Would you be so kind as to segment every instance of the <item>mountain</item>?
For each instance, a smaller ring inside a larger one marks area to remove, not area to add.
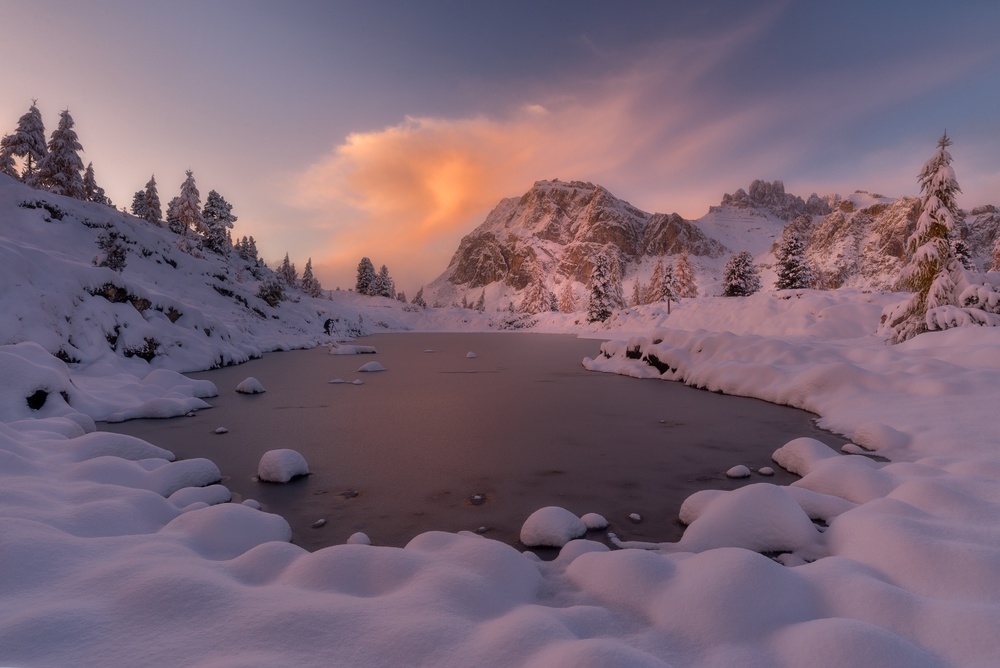
[[[718,295],[724,263],[734,253],[745,249],[755,256],[765,288],[774,284],[774,254],[784,226],[792,225],[802,237],[820,288],[850,287],[875,290],[890,290],[904,262],[904,245],[919,212],[919,199],[908,195],[893,199],[859,190],[848,196],[837,195],[800,197],[786,192],[782,181],[755,181],[746,189],[727,194],[701,218],[688,221],[677,214],[648,213],[619,198],[601,186],[579,181],[538,181],[524,196],[501,200],[484,222],[462,239],[446,270],[426,287],[429,302],[445,305],[476,301],[482,293],[489,309],[519,305],[534,273],[540,273],[547,290],[559,294],[567,280],[579,304],[585,297],[594,259],[604,251],[619,263],[626,295],[636,281],[646,283],[658,258],[672,260],[685,251],[696,271],[700,295]],[[987,269],[1000,224],[1000,212],[993,206],[975,208],[960,221],[961,233],[978,268]]]

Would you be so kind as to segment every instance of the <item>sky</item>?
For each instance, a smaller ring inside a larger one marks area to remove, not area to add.
[[[11,132],[35,98],[50,133],[67,107],[98,181],[120,207],[155,174],[163,203],[178,193],[187,169],[192,169],[203,198],[214,188],[234,206],[236,236],[254,235],[262,257],[274,267],[286,252],[301,271],[309,257],[324,287],[353,287],[359,258],[387,265],[398,286],[411,294],[444,271],[462,236],[476,227],[501,198],[523,195],[536,180],[556,178],[597,182],[641,209],[698,218],[723,197],[755,179],[780,180],[798,196],[865,190],[892,196],[918,193],[916,175],[947,130],[964,208],[1000,201],[1000,4],[994,0],[880,2],[816,0],[604,2],[334,1],[192,0],[140,3],[125,0],[0,0],[5,52],[0,65],[0,134]]]

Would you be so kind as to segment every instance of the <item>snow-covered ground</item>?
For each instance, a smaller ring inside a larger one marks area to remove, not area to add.
[[[52,265],[56,240],[9,228],[4,218],[5,287],[18,275],[59,291],[45,301],[37,291],[4,288],[0,376],[0,665],[236,665],[835,666],[993,666],[1000,655],[1000,437],[994,412],[1000,403],[1000,329],[970,328],[923,335],[893,348],[873,334],[883,306],[899,297],[848,291],[763,293],[747,299],[708,298],[620,313],[606,327],[576,323],[583,316],[545,315],[535,328],[613,339],[587,368],[637,376],[663,378],[806,408],[821,415],[821,425],[845,435],[846,452],[880,455],[840,454],[809,438],[775,444],[775,462],[804,476],[789,488],[759,482],[732,492],[704,491],[689,497],[680,514],[691,525],[679,544],[628,544],[614,551],[592,541],[571,540],[552,563],[475,534],[424,533],[402,549],[355,543],[309,552],[288,542],[291,530],[282,518],[230,500],[217,467],[206,459],[174,461],[171,453],[135,438],[94,431],[94,420],[182,414],[201,407],[217,388],[175,373],[200,362],[325,342],[324,335],[293,326],[302,313],[321,325],[324,316],[354,319],[359,312],[394,329],[489,329],[491,318],[456,310],[417,313],[352,295],[336,295],[319,315],[313,299],[280,305],[275,317],[235,322],[221,306],[200,308],[184,291],[155,293],[136,267],[110,278],[151,303],[144,309],[92,295],[73,301],[96,268],[75,259]],[[165,330],[151,364],[84,338],[86,317],[140,331],[155,320]],[[197,261],[185,259],[140,230],[137,241],[181,265],[188,292],[206,281]],[[562,513],[546,510],[527,527],[532,535],[547,535],[577,523]],[[70,337],[77,363],[69,365],[50,354]],[[81,235],[79,230],[25,217],[14,222]],[[225,289],[249,296],[233,275]],[[185,313],[168,327],[170,305]],[[32,269],[28,256],[46,264],[47,272]]]

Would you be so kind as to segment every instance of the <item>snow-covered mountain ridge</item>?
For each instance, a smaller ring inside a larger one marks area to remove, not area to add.
[[[677,214],[648,213],[619,198],[600,186],[580,181],[538,181],[524,196],[502,199],[481,225],[464,237],[445,271],[428,286],[427,295],[441,306],[476,301],[482,292],[490,309],[519,304],[534,272],[540,271],[548,289],[557,294],[569,280],[579,303],[584,297],[595,257],[604,251],[620,264],[626,295],[635,281],[647,282],[657,258],[671,259],[686,251],[696,271],[700,295],[718,295],[723,266],[730,255],[741,250],[750,251],[761,270],[764,287],[773,286],[776,243],[786,225],[796,227],[805,242],[807,255],[821,288],[849,287],[872,290],[890,289],[903,264],[905,241],[918,215],[918,198],[911,196],[892,198],[860,191],[847,195],[810,196],[805,199],[785,192],[782,182],[755,181],[746,189],[722,196],[721,203],[696,220],[686,220]],[[989,205],[970,210],[959,225],[976,267],[986,269],[1000,225],[997,207]]]

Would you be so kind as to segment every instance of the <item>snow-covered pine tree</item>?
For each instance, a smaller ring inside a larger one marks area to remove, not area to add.
[[[723,280],[723,296],[749,296],[762,289],[758,270],[749,251],[740,251],[732,256],[725,266]]]
[[[612,258],[608,258],[610,269],[610,276],[609,293],[613,309],[625,308],[627,304],[624,296],[623,279],[623,269],[621,260],[616,256]]]
[[[355,290],[358,294],[370,296],[374,294],[373,290],[376,277],[374,266],[368,257],[363,257],[360,261],[357,270],[357,276]]]
[[[643,303],[649,304],[660,301],[660,291],[659,287],[663,281],[663,276],[664,268],[661,256],[657,260],[650,278],[650,283],[645,289],[643,296]]]
[[[119,273],[123,271],[127,264],[127,251],[121,240],[120,234],[116,230],[112,229],[98,235],[96,243],[101,251],[94,259],[95,266],[107,267]]]
[[[57,129],[53,131],[48,144],[48,153],[38,162],[36,180],[38,186],[56,194],[83,200],[87,199],[82,174],[84,167],[78,151],[83,150],[75,130],[73,130],[74,122],[68,109],[62,111]]]
[[[204,225],[201,213],[201,207],[200,194],[191,170],[186,170],[186,178],[181,185],[179,198],[174,212],[180,225],[182,236],[187,236],[189,231],[204,233]]]
[[[180,201],[180,197],[178,196],[173,198],[168,202],[166,212],[166,221],[168,229],[178,235],[182,234],[184,230],[180,220],[178,212]]]
[[[391,278],[388,271],[387,266],[383,264],[380,268],[373,285],[372,292],[373,296],[380,296],[388,298],[393,298],[395,294],[394,282]]]
[[[130,208],[133,215],[139,218],[146,219],[146,199],[144,190],[139,190],[134,193],[132,203]]]
[[[229,230],[233,228],[233,223],[237,221],[237,217],[232,214],[232,205],[225,200],[217,191],[211,190],[206,199],[202,214],[204,230],[204,245],[206,249],[220,255],[227,255],[231,246]]]
[[[23,158],[24,162],[21,178],[28,186],[38,187],[36,176],[38,163],[42,160],[47,153],[44,124],[40,113],[36,106],[37,100],[32,100],[31,107],[19,120],[14,134],[5,136],[0,143],[0,147],[9,151],[11,156]]]
[[[613,285],[614,279],[611,263],[606,255],[602,253],[595,260],[590,281],[590,295],[588,303],[587,316],[588,322],[603,321],[608,320],[616,306]]]
[[[564,282],[559,294],[558,308],[561,313],[572,313],[576,311],[576,298],[573,289],[571,280],[567,279]]]
[[[143,194],[144,196],[144,204],[142,217],[153,224],[160,225],[163,220],[163,215],[154,174],[146,184]]]
[[[255,266],[259,264],[259,258],[255,240],[253,236],[244,236],[233,246],[240,258],[247,262],[251,263]]]
[[[549,306],[548,310],[551,312],[559,312],[558,299],[554,291],[550,290],[548,291],[549,298]]]
[[[520,312],[526,314],[537,314],[548,310],[549,306],[548,290],[545,285],[543,272],[541,267],[537,262],[533,262],[530,269],[530,279],[519,308]]]
[[[802,289],[811,288],[813,281],[813,273],[805,254],[805,246],[797,231],[790,224],[784,228],[776,257],[777,280],[774,288],[779,290],[792,289]]]
[[[92,202],[106,205],[107,206],[114,206],[110,199],[108,198],[104,189],[97,184],[92,163],[91,161],[87,166],[83,176],[85,195],[86,200]]]
[[[422,308],[426,308],[427,304],[424,298],[423,293],[423,286],[421,286],[416,294],[413,299],[411,303]]]
[[[633,285],[631,304],[634,307],[640,306],[646,303],[645,296],[646,288],[643,287],[640,280],[637,277]]]
[[[485,312],[485,289],[483,289],[479,297],[476,302],[474,309],[479,312]]]
[[[674,280],[677,292],[679,298],[696,298],[698,293],[694,271],[686,251],[682,251],[676,263],[675,276]]]
[[[975,268],[968,246],[964,240],[960,238],[955,238],[951,243],[953,254],[963,269],[970,270],[974,270]]]
[[[303,292],[309,296],[316,298],[321,297],[323,292],[320,282],[315,278],[312,267],[311,258],[309,258],[303,272],[301,282],[301,288]]]
[[[907,251],[910,257],[899,278],[897,285],[914,293],[908,298],[884,309],[878,330],[888,334],[891,343],[899,343],[924,332],[968,325],[1000,326],[1000,294],[986,281],[976,282],[974,274],[964,269],[954,254],[949,238],[955,228],[955,219],[958,211],[956,195],[961,192],[951,164],[952,158],[947,149],[952,143],[945,133],[938,141],[938,150],[923,167],[918,178],[921,189],[921,212],[914,230],[907,242]]]
[[[408,304],[408,300],[404,291],[403,292],[402,290],[397,292],[396,299],[400,302],[404,304]]]
[[[13,153],[11,149],[8,145],[11,135],[5,135],[0,141],[0,173],[10,176],[16,179],[20,179],[16,166]]]
[[[276,271],[277,276],[284,285],[291,287],[296,287],[298,284],[298,275],[294,264],[290,262],[289,255],[287,252],[281,263]]]

